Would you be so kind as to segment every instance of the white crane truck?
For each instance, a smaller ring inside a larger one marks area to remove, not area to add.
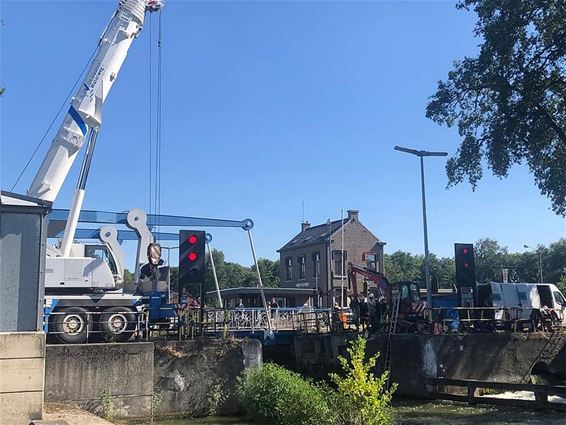
[[[123,255],[117,240],[117,229],[111,226],[103,226],[100,230],[100,237],[103,244],[97,247],[73,243],[84,196],[86,183],[95,144],[102,122],[102,106],[116,79],[133,41],[143,28],[146,13],[158,12],[163,4],[163,0],[120,0],[116,9],[100,38],[97,49],[83,80],[73,98],[71,104],[27,193],[31,197],[54,202],[78,154],[87,139],[87,147],[62,240],[60,246],[48,246],[45,266],[46,312],[49,317],[49,325],[60,341],[69,343],[85,341],[93,321],[88,314],[95,309],[99,314],[97,320],[100,333],[108,340],[121,340],[128,339],[134,326],[135,304],[140,300],[139,296],[124,293],[120,290],[124,277]],[[132,215],[133,228],[142,229],[143,239],[147,239],[149,230],[140,228],[140,219],[144,214],[138,210],[133,210]]]
[[[145,308],[160,310],[168,301],[164,291],[153,291],[135,294],[124,292],[124,255],[119,240],[137,240],[137,253],[133,276],[137,280],[141,266],[146,262],[146,247],[155,240],[150,228],[157,223],[161,226],[237,227],[250,232],[253,227],[252,219],[232,220],[171,216],[148,216],[139,208],[123,213],[81,211],[90,166],[96,141],[102,122],[102,106],[117,77],[131,45],[142,29],[146,13],[159,12],[163,5],[163,0],[119,0],[117,8],[103,32],[93,59],[62,123],[27,193],[29,197],[54,202],[81,148],[87,139],[87,146],[70,210],[53,210],[49,217],[49,236],[59,238],[62,242],[56,246],[48,245],[45,266],[45,331],[60,342],[69,343],[86,342],[91,335],[107,341],[125,341],[131,337],[138,323],[138,313]],[[175,314],[170,305],[165,307],[170,309],[161,313],[150,310],[149,319],[163,319]],[[77,228],[79,222],[105,224],[97,230]],[[76,237],[81,240],[99,239],[100,243],[76,243]],[[179,235],[163,233],[158,237],[171,240]],[[125,225],[132,230],[117,230],[115,224]]]

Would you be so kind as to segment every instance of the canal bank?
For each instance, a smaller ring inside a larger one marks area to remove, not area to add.
[[[514,383],[529,382],[532,374],[541,371],[560,380],[566,380],[566,333],[556,336],[540,333],[495,333],[491,334],[457,334],[453,335],[407,334],[396,334],[391,337],[389,352],[392,381],[399,384],[397,394],[412,397],[428,397],[427,381],[431,378],[460,379]],[[354,334],[340,335],[312,335],[296,336],[294,346],[297,369],[305,375],[318,379],[325,379],[329,372],[335,372],[339,366],[337,356],[345,354],[348,341]],[[387,352],[388,334],[378,334],[370,337],[367,346],[368,356],[380,353],[378,368],[382,369]]]
[[[396,418],[395,425],[475,425],[479,424],[486,425],[564,425],[564,413],[549,411],[545,412],[508,408],[494,407],[490,406],[474,407],[465,406],[459,403],[404,400],[397,400],[392,404],[396,411]],[[207,417],[209,418],[160,420],[150,423],[154,425],[253,425],[243,417]],[[149,421],[130,421],[118,423],[120,425],[150,425]]]
[[[142,418],[164,415],[204,416],[214,414],[239,414],[240,408],[234,394],[237,378],[245,369],[261,365],[264,359],[276,362],[316,379],[326,379],[329,372],[338,370],[337,356],[345,354],[348,342],[356,334],[322,335],[296,335],[290,346],[268,347],[253,339],[198,338],[193,340],[112,344],[62,345],[47,345],[46,357],[45,402],[75,404],[101,416],[107,416],[109,409],[115,418]],[[390,349],[392,380],[399,384],[397,396],[430,397],[427,381],[432,378],[471,379],[498,382],[526,382],[536,368],[560,379],[566,379],[566,347],[564,339],[560,340],[553,354],[548,351],[549,335],[537,334],[421,335],[417,334],[397,334],[392,337]],[[377,367],[382,367],[387,345],[387,334],[371,336],[367,343],[368,356],[381,352],[381,360]]]
[[[155,415],[174,415],[201,416],[215,413],[225,415],[239,413],[240,409],[233,392],[237,378],[246,368],[257,367],[262,364],[261,344],[257,340],[245,339],[239,340],[235,339],[203,338],[194,340],[133,343],[66,345],[48,345],[46,351],[45,403],[61,403],[77,405],[102,417],[127,418],[146,418]]]

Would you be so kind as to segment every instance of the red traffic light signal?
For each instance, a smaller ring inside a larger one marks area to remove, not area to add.
[[[475,266],[473,244],[467,244],[455,243],[455,257],[456,277],[456,281],[458,288],[465,287],[475,288],[476,284],[475,273]]]
[[[204,283],[205,271],[205,252],[206,240],[204,231],[188,230],[181,230],[179,234],[179,288],[189,283]]]

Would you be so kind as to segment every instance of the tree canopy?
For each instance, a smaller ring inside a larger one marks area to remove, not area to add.
[[[213,257],[220,289],[236,287],[257,286],[257,274],[254,266],[247,267],[236,263],[225,261],[224,253],[220,250],[213,249],[212,252]],[[267,287],[274,287],[279,286],[279,260],[272,261],[261,257],[258,261],[263,285]],[[211,263],[207,256],[205,275],[205,291],[211,291],[215,289],[213,273]],[[172,290],[177,291],[177,285],[178,267],[171,267],[171,284]],[[192,285],[188,290],[193,294],[198,294],[199,290],[196,285]]]
[[[561,239],[547,246],[539,245],[535,250],[531,250],[520,253],[510,253],[507,247],[502,246],[495,240],[488,238],[478,239],[474,246],[474,251],[476,270],[476,281],[482,283],[492,281],[501,282],[503,278],[503,269],[508,269],[509,282],[538,282],[540,278],[539,270],[540,260],[542,260],[543,278],[546,283],[554,283],[561,284],[566,290],[566,238]],[[397,251],[393,253],[385,255],[385,273],[389,281],[416,281],[424,288],[424,256],[411,254],[406,252]],[[453,257],[439,257],[431,252],[430,257],[430,273],[437,282],[440,288],[452,288],[455,284],[455,265]]]
[[[438,82],[437,90],[427,105],[426,116],[441,125],[457,126],[462,142],[455,156],[449,159],[446,167],[450,187],[467,179],[474,188],[482,177],[484,161],[497,177],[506,177],[512,164],[527,164],[541,193],[549,197],[554,211],[561,215],[566,215],[566,2],[562,0],[461,0],[456,7],[467,10],[473,9],[478,17],[474,34],[482,40],[478,56],[456,61],[446,80]]]

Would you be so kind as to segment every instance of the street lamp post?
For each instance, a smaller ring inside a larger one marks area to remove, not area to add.
[[[543,276],[542,257],[542,250],[539,248],[538,247],[536,252],[537,252],[539,256],[539,283],[543,284]],[[535,248],[525,244],[524,247],[525,248],[534,250]]]
[[[432,292],[430,276],[430,265],[429,260],[428,239],[427,222],[426,211],[425,187],[424,174],[424,157],[433,156],[447,156],[448,152],[436,152],[410,149],[398,146],[394,146],[395,150],[411,154],[420,158],[421,184],[422,199],[423,221],[424,244],[425,256],[425,280],[427,292],[427,301],[429,308],[432,308]]]

